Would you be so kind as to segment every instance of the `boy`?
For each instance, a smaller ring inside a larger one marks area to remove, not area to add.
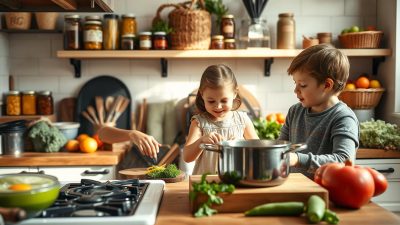
[[[294,92],[297,96],[300,102],[290,107],[286,119],[285,124],[283,125],[279,139],[283,140],[287,140],[293,143],[307,143],[307,149],[300,152],[290,153],[290,160],[291,172],[300,172],[312,179],[314,173],[317,168],[326,163],[333,162],[344,162],[347,158],[354,162],[355,158],[356,150],[359,146],[359,123],[353,111],[344,103],[339,100],[338,96],[344,88],[349,75],[349,63],[348,59],[340,50],[328,45],[318,45],[307,48],[295,57],[288,69],[288,74],[293,76],[295,84]]]

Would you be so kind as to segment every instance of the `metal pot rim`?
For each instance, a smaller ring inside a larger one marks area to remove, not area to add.
[[[275,148],[288,147],[292,145],[292,143],[288,141],[282,140],[266,140],[253,139],[249,140],[235,140],[223,141],[218,144],[222,147],[233,147],[233,148],[237,147],[242,148],[242,147],[251,148]]]

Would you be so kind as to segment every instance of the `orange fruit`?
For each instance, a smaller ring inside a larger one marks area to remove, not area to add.
[[[11,190],[16,191],[28,191],[32,189],[32,186],[28,184],[21,183],[19,184],[14,184],[8,187],[10,188],[7,189]]]
[[[96,151],[98,147],[97,143],[95,139],[90,137],[88,137],[79,143],[79,146],[81,151],[87,153],[92,153]]]
[[[91,137],[87,134],[81,134],[75,139],[78,140],[80,142],[81,142],[85,139],[89,137]]]
[[[377,80],[371,80],[370,83],[370,88],[381,88],[381,85],[379,81]]]
[[[285,123],[285,116],[281,113],[276,113],[277,121],[278,123],[283,124]]]
[[[370,82],[368,78],[363,76],[362,76],[357,79],[355,84],[357,88],[369,88]]]
[[[345,87],[346,90],[352,90],[356,89],[356,88],[355,84],[351,83],[347,83]]]
[[[95,139],[98,145],[98,148],[101,148],[103,145],[103,143],[100,139],[98,134],[94,134],[92,137]]]
[[[272,114],[269,114],[266,116],[266,120],[269,121],[276,121],[277,119],[276,114],[274,113],[270,113]]]
[[[79,150],[79,146],[80,144],[78,140],[68,140],[64,147],[68,152],[72,152],[77,151]]]

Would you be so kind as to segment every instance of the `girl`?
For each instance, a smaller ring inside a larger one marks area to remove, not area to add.
[[[210,173],[215,174],[217,171],[218,153],[208,151],[204,151],[198,146],[202,143],[217,144],[221,141],[236,139],[258,139],[255,129],[250,119],[245,112],[241,112],[235,111],[241,106],[241,99],[238,93],[238,87],[236,79],[230,68],[224,65],[212,65],[205,70],[202,76],[195,103],[199,113],[192,117],[188,135],[183,154],[184,161],[189,162],[196,161],[193,174],[197,174]]]

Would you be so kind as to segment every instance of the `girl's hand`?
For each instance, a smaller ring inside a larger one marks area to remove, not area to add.
[[[151,136],[135,130],[130,133],[130,138],[132,142],[136,145],[141,153],[142,154],[148,156],[152,158],[157,159],[157,153],[159,152],[159,148],[161,145]]]
[[[220,134],[219,134],[215,132],[212,132],[207,135],[202,136],[201,141],[202,143],[211,144],[217,144],[224,139],[223,138]]]

